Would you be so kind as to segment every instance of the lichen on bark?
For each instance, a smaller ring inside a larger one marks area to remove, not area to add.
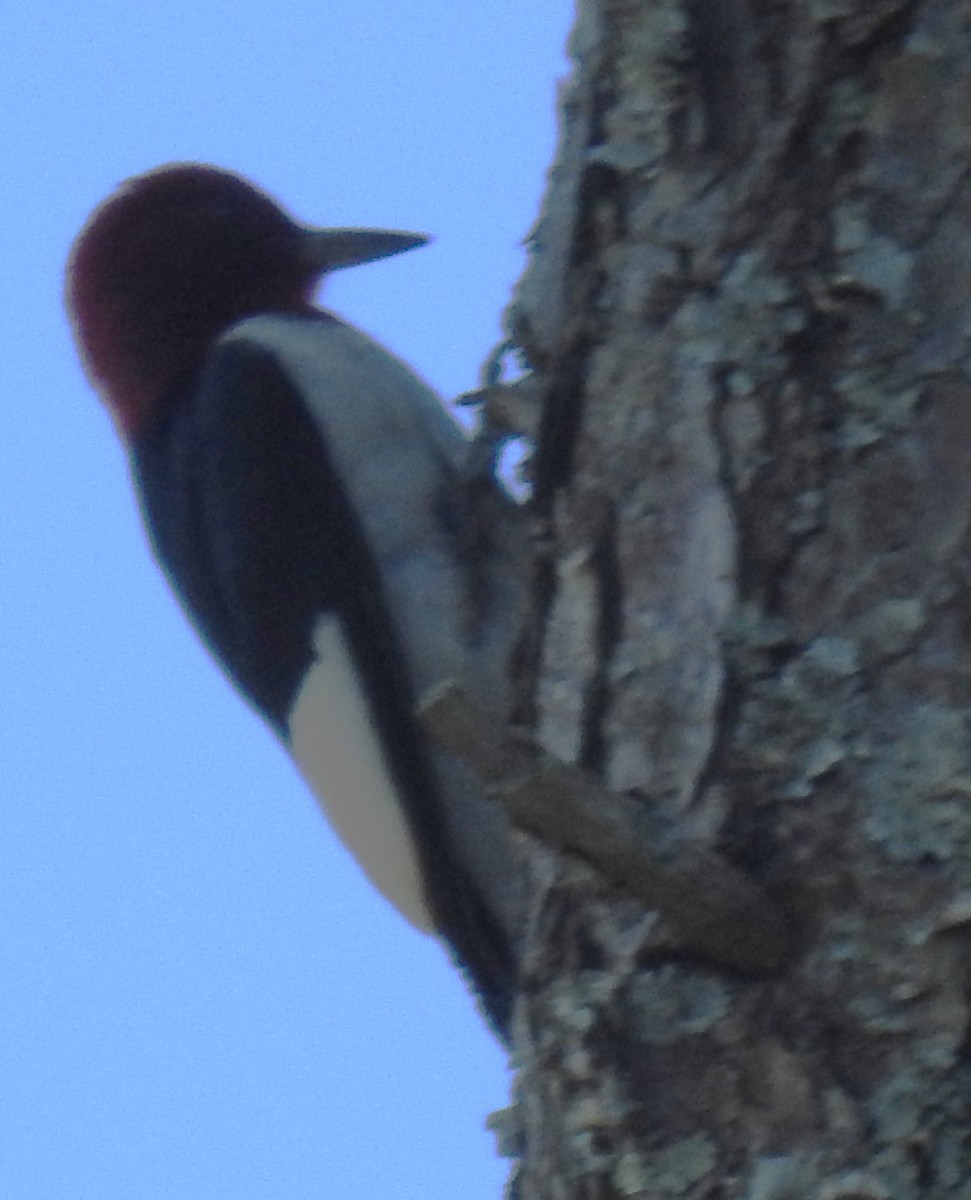
[[[971,579],[971,4],[966,0],[778,0],[593,0],[579,4],[572,77],[561,88],[562,140],[509,326],[545,393],[535,467],[535,514],[544,534],[530,643],[519,684],[536,737],[556,756],[578,762],[750,872],[790,914],[795,932],[792,965],[774,979],[739,978],[685,952],[655,915],[565,859],[544,877],[536,905],[518,1023],[517,1139],[521,1198],[634,1196],[769,1200],[803,1197],[971,1197],[971,1078],[966,1057],[971,909],[971,627],[964,602]]]

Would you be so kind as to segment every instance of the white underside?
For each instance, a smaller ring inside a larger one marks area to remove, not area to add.
[[[413,840],[405,821],[394,784],[387,771],[380,742],[369,716],[365,695],[338,619],[327,615],[319,620],[314,639],[317,659],[306,674],[290,716],[291,754],[338,836],[356,859],[373,885],[417,928],[430,933],[434,927],[425,896]]]
[[[454,540],[443,527],[436,505],[447,502],[466,452],[466,440],[432,392],[402,363],[367,336],[345,324],[266,314],[242,321],[222,336],[224,341],[241,340],[271,352],[296,387],[328,450],[377,566],[415,694],[440,681],[460,676],[464,659],[462,622],[466,607],[466,576],[456,563]],[[321,618],[315,637],[317,661],[304,680],[289,719],[292,754],[334,828],[375,886],[419,929],[433,930],[413,842],[392,781],[339,625],[333,618]]]

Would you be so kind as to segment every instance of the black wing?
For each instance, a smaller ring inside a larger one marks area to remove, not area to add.
[[[286,740],[290,709],[313,657],[313,629],[323,613],[339,617],[362,678],[376,729],[418,849],[428,900],[438,928],[473,981],[494,1026],[505,1035],[515,983],[513,956],[500,925],[483,901],[449,840],[444,797],[413,717],[414,697],[385,601],[381,580],[358,519],[311,415],[272,352],[243,340],[218,344],[187,399],[176,402],[158,424],[144,433],[134,448],[135,475],[152,544],[192,622],[242,692]]]

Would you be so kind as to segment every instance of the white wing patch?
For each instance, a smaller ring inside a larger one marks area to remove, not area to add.
[[[434,933],[434,924],[426,899],[413,839],[404,817],[396,789],[386,767],[378,736],[371,722],[363,687],[358,677],[338,618],[326,615],[319,620],[313,637],[317,659],[307,672],[289,718],[291,754],[336,833],[374,885],[414,926],[425,932]]]

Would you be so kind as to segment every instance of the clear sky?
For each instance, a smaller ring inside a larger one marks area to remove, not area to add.
[[[272,6],[212,0],[94,0],[81,4],[5,5],[0,13],[0,124],[3,148],[0,301],[5,337],[0,485],[0,1200],[231,1200],[337,1197],[391,1200],[496,1200],[505,1174],[482,1120],[506,1100],[506,1064],[439,946],[410,930],[358,876],[270,735],[226,684],[185,625],[145,547],[121,449],[77,367],[61,308],[62,260],[86,213],[123,178],[169,160],[207,160],[248,174],[309,223],[385,225],[435,234],[434,246],[333,279],[326,302],[395,349],[447,397],[475,386],[478,366],[495,341],[555,145],[555,92],[572,6],[568,0],[416,0],[277,0]]]

